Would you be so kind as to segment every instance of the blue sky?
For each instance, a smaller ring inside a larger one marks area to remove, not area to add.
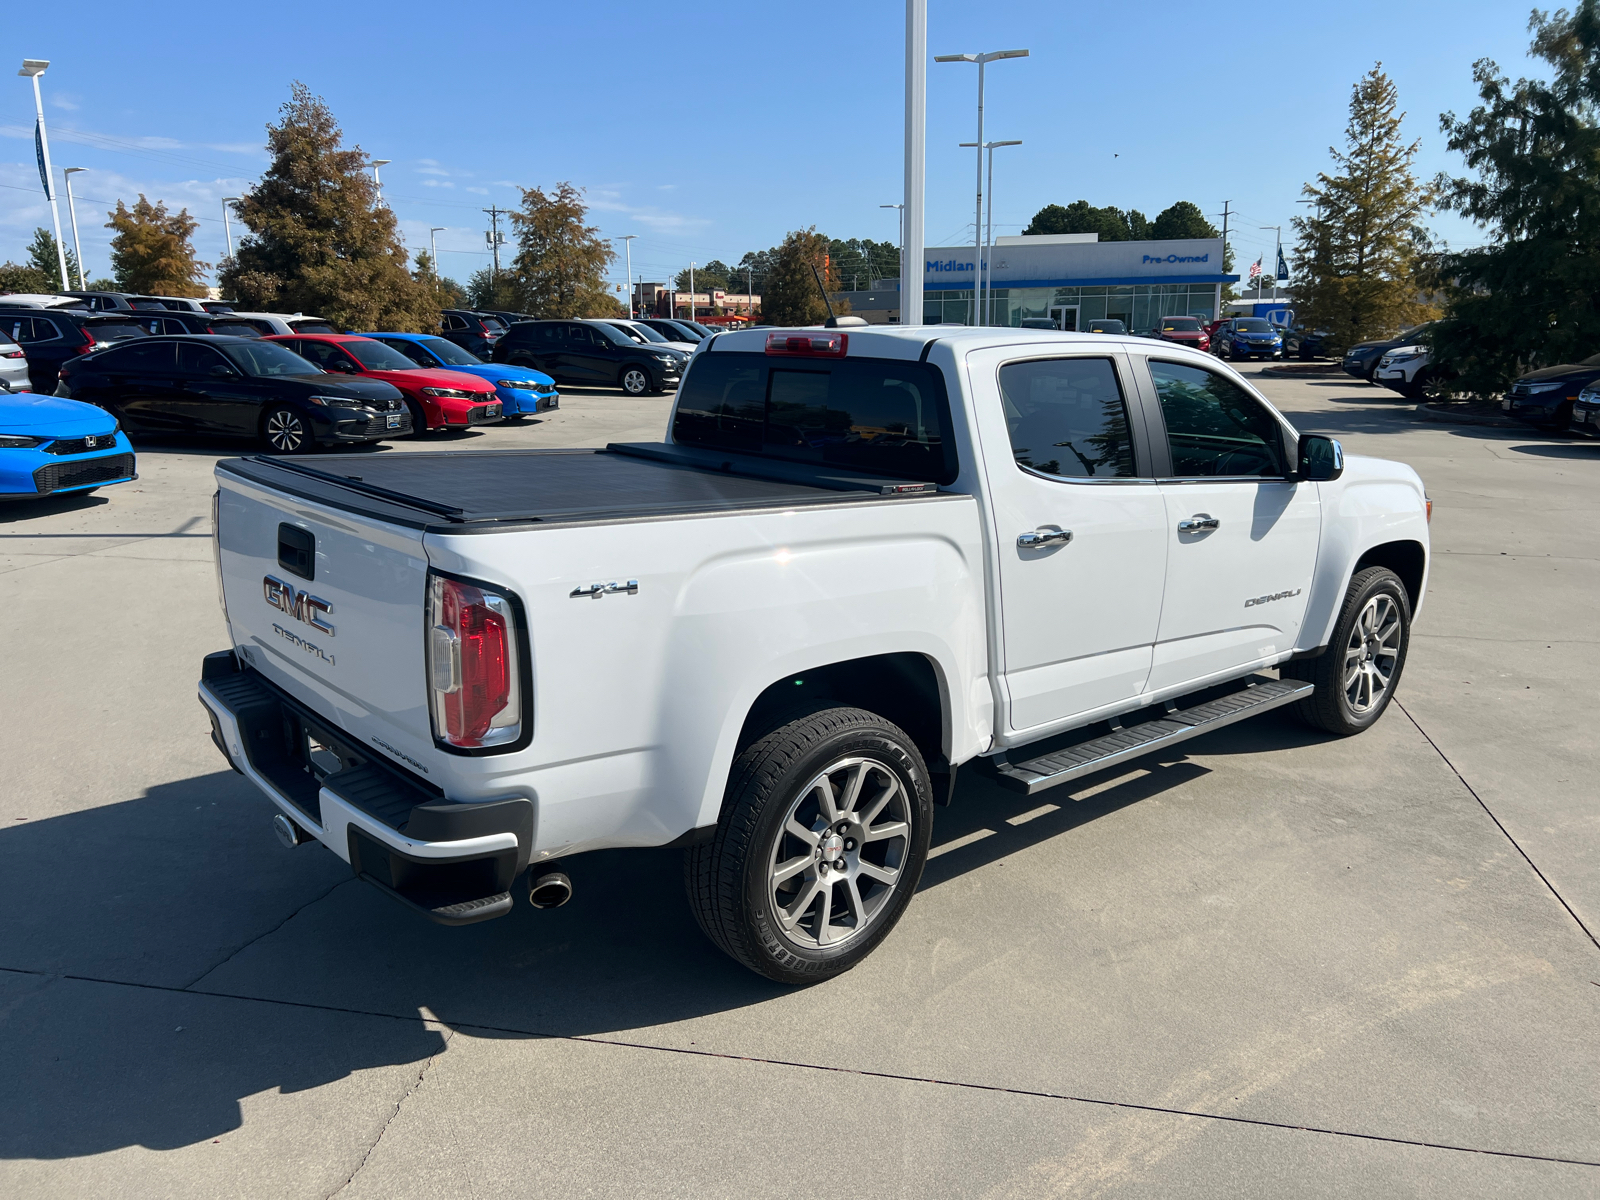
[[[54,165],[89,168],[73,178],[88,273],[109,274],[105,210],[142,192],[201,218],[195,243],[208,262],[224,253],[220,197],[236,194],[264,169],[263,130],[298,78],[328,101],[351,143],[382,159],[385,194],[412,249],[425,249],[436,225],[442,271],[463,280],[485,262],[482,207],[515,205],[522,187],[570,181],[587,190],[592,219],[607,237],[634,233],[633,274],[663,280],[684,266],[775,245],[790,229],[813,225],[833,236],[894,240],[901,187],[904,3],[888,0],[825,5],[670,5],[591,0],[581,4],[311,4],[282,0],[264,8],[92,5],[69,18],[57,6],[20,4],[0,28],[1,63],[33,57],[53,60],[43,82]],[[1471,63],[1489,56],[1513,76],[1535,70],[1526,58],[1528,6],[1512,2],[1285,4],[1274,5],[999,3],[979,5],[930,0],[930,54],[1028,47],[1032,57],[990,66],[987,137],[1024,139],[996,160],[996,232],[1017,233],[1039,206],[1082,199],[1155,214],[1176,199],[1192,199],[1211,215],[1233,201],[1233,246],[1242,265],[1273,245],[1266,225],[1289,225],[1303,183],[1328,165],[1327,146],[1341,142],[1351,84],[1379,58],[1398,84],[1409,136],[1420,139],[1419,176],[1461,168],[1438,132],[1438,114],[1472,107]],[[956,147],[975,136],[976,68],[929,64],[927,244],[971,238],[973,153]],[[0,259],[19,259],[34,226],[50,224],[33,160],[31,87],[5,67],[0,102]],[[1482,233],[1448,214],[1431,223],[1454,246],[1482,241]]]

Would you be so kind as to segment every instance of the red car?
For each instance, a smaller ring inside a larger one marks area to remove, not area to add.
[[[455,371],[423,369],[387,345],[374,339],[347,335],[321,334],[272,335],[261,340],[279,343],[330,373],[364,376],[392,384],[401,391],[411,415],[413,430],[420,434],[425,430],[457,428],[500,422],[503,409],[490,380]]]
[[[1168,316],[1160,319],[1152,334],[1155,338],[1194,347],[1202,351],[1208,351],[1210,347],[1210,333],[1199,317],[1190,316]]]

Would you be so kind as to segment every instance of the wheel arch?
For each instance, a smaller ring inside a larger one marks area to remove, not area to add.
[[[877,714],[902,728],[917,746],[933,777],[951,775],[947,751],[951,734],[951,708],[948,685],[938,664],[931,656],[913,651],[902,651],[835,661],[785,675],[761,690],[746,712],[734,754],[773,728],[811,712],[831,707],[858,707]],[[942,803],[946,798],[935,786],[935,794]]]
[[[1427,557],[1425,548],[1416,540],[1404,539],[1383,543],[1369,548],[1355,562],[1350,573],[1351,578],[1366,568],[1377,566],[1389,569],[1400,579],[1405,588],[1409,606],[1414,613],[1420,606],[1426,574]]]

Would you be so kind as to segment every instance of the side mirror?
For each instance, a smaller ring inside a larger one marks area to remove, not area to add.
[[[210,377],[222,379],[235,378],[238,373],[230,367],[224,364],[218,364],[211,367],[208,373]]]
[[[1299,437],[1297,472],[1299,478],[1307,481],[1320,482],[1337,480],[1342,474],[1344,467],[1342,446],[1337,440],[1324,435],[1306,434]]]

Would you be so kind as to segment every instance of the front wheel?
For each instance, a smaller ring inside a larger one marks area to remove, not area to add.
[[[297,410],[284,406],[275,406],[263,415],[261,436],[269,453],[288,454],[308,453],[314,449],[314,442],[309,421]]]
[[[853,708],[833,708],[789,722],[750,745],[734,760],[715,837],[686,853],[685,874],[690,900],[701,927],[719,948],[753,971],[785,984],[810,984],[841,974],[866,957],[888,936],[909,903],[926,862],[932,823],[931,791],[926,766],[914,743],[901,729],[873,713]]]
[[[1280,673],[1286,677],[1302,679],[1315,685],[1314,695],[1296,705],[1298,715],[1309,725],[1343,737],[1364,731],[1379,719],[1399,684],[1408,651],[1411,610],[1406,590],[1397,575],[1383,567],[1370,567],[1356,574],[1350,584],[1334,633],[1326,650],[1319,657],[1286,663]]]
[[[620,387],[629,395],[634,397],[645,395],[650,389],[650,379],[648,374],[642,367],[631,366],[624,369],[620,377]]]

